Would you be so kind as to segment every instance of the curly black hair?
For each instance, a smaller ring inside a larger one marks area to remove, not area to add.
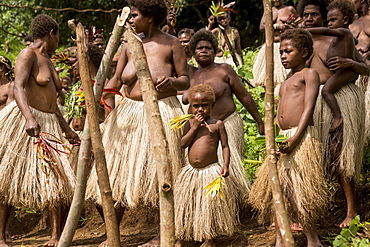
[[[356,10],[355,4],[350,0],[334,0],[328,5],[327,10],[329,11],[334,9],[338,9],[343,15],[348,17],[349,21],[348,25],[351,24],[357,11]]]
[[[190,35],[191,38],[194,34],[195,33],[193,29],[188,28],[185,28],[181,29],[178,33],[178,37],[183,34],[185,33],[186,34]]]
[[[192,101],[192,100],[198,92],[199,93],[204,93],[206,96],[207,100],[209,100],[213,103],[214,103],[216,99],[215,94],[212,87],[207,84],[202,83],[194,86],[189,89],[189,94],[188,96],[190,105]]]
[[[32,36],[34,40],[41,38],[47,35],[51,30],[55,34],[57,33],[59,29],[59,25],[58,24],[53,18],[48,15],[44,14],[39,14],[41,15],[37,15],[32,21],[31,24],[31,28]]]
[[[301,29],[289,29],[287,30],[281,34],[280,39],[280,43],[284,40],[290,40],[292,41],[294,46],[299,50],[297,51],[301,51],[305,48],[309,49],[308,50],[308,54],[306,58],[306,60],[310,58],[313,52],[313,40],[311,34],[307,30]]]
[[[165,0],[127,0],[128,4],[132,6],[137,8],[144,16],[149,17],[153,17],[154,22],[158,25],[162,24],[166,19],[168,10],[168,7]]]
[[[195,49],[196,46],[199,41],[205,40],[210,42],[213,48],[215,53],[217,52],[218,48],[218,42],[216,37],[211,31],[203,29],[201,29],[195,33],[192,37],[190,41],[190,51],[194,53]]]
[[[88,51],[87,51],[90,61],[98,68],[99,68],[101,61],[103,57],[104,53],[98,46],[90,44],[88,44],[87,47],[88,47]]]
[[[3,74],[8,77],[9,80],[13,81],[14,79],[14,72],[11,61],[7,58],[4,56],[0,56],[0,65],[3,65],[6,70],[7,71]]]
[[[327,18],[327,7],[330,0],[300,0],[297,7],[297,11],[300,17],[304,18],[303,17],[304,8],[308,5],[312,5],[319,6],[320,8],[320,12],[322,16],[322,17],[325,21]]]

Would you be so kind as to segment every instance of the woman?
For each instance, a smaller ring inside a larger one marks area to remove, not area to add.
[[[1,200],[0,211],[0,245],[5,247],[4,232],[5,226],[9,216],[9,206],[27,207],[44,209],[49,207],[51,223],[51,240],[44,246],[57,246],[60,234],[60,208],[70,202],[72,198],[75,177],[68,161],[67,155],[51,151],[55,164],[50,164],[38,154],[35,143],[40,140],[40,133],[45,132],[55,136],[63,141],[63,131],[70,143],[79,143],[79,138],[70,128],[62,116],[57,106],[57,96],[62,87],[55,68],[51,62],[49,55],[54,53],[59,41],[59,26],[50,16],[42,14],[35,17],[31,23],[31,27],[34,43],[20,52],[15,67],[16,77],[14,83],[14,101],[5,107],[0,113],[0,124],[2,128],[0,135],[0,167],[0,174],[0,196]],[[61,146],[55,147],[64,150]]]
[[[236,73],[231,66],[225,63],[218,64],[214,62],[215,54],[218,48],[216,37],[210,31],[204,30],[199,30],[192,38],[190,44],[190,49],[193,53],[196,60],[199,66],[198,68],[190,67],[189,71],[190,87],[202,83],[210,85],[214,90],[216,98],[211,115],[212,118],[219,119],[224,121],[225,126],[229,140],[229,144],[231,152],[230,167],[231,172],[243,179],[238,179],[238,181],[245,181],[239,185],[241,196],[245,197],[249,188],[249,184],[242,164],[242,160],[244,145],[244,135],[243,122],[236,110],[236,106],[233,100],[233,95],[235,95],[243,105],[247,109],[258,124],[259,133],[264,134],[264,125],[258,111],[255,103]],[[188,90],[183,94],[183,103],[188,105]],[[222,161],[222,153],[219,148],[219,160]]]
[[[8,104],[14,100],[13,93],[13,86],[14,74],[13,70],[12,65],[9,59],[3,56],[0,56],[0,110],[3,108]]]

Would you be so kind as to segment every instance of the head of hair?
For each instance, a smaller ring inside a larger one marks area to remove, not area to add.
[[[300,17],[303,17],[304,8],[308,5],[312,5],[319,6],[321,15],[322,15],[322,17],[325,21],[327,18],[327,10],[328,0],[300,0],[297,7],[297,11]]]
[[[348,25],[351,24],[357,11],[356,10],[355,4],[350,0],[334,0],[328,5],[327,10],[329,11],[334,9],[338,9],[343,15],[348,17]]]
[[[207,84],[202,83],[194,86],[189,89],[189,94],[188,99],[189,97],[189,102],[191,103],[193,98],[194,98],[197,93],[202,93],[206,95],[206,99],[210,101],[213,104],[215,101],[216,100],[214,92],[212,88],[212,87]]]
[[[13,81],[14,79],[14,73],[11,61],[7,58],[4,56],[0,56],[0,66],[2,65],[6,70],[7,71],[3,74],[8,77],[9,80]]]
[[[44,14],[39,14],[41,15],[38,15],[32,20],[31,27],[32,36],[34,40],[44,37],[51,32],[52,30],[55,35],[57,33],[59,29],[59,25],[58,24],[53,18],[48,15]]]
[[[163,23],[166,20],[167,16],[168,7],[165,0],[149,0],[151,1],[145,0],[130,0],[126,1],[132,6],[137,8],[144,16],[148,17],[152,17],[155,24],[159,25]]]
[[[90,60],[93,64],[95,66],[98,68],[99,68],[101,61],[103,57],[104,53],[98,46],[90,44],[88,44],[87,47],[88,47],[88,51],[87,52]]]
[[[182,29],[178,32],[178,37],[180,37],[180,35],[185,34],[191,35],[190,36],[191,38],[194,34],[195,33],[193,29],[185,28],[184,28]]]
[[[34,41],[31,34],[27,35],[24,37],[24,42],[33,42]]]
[[[192,37],[190,41],[190,51],[194,53],[195,49],[196,46],[199,41],[204,41],[202,40],[208,41],[210,42],[213,48],[215,53],[217,52],[218,48],[218,42],[216,37],[211,31],[203,29],[201,29],[195,33]]]
[[[98,39],[96,38],[101,38],[104,42],[104,36],[100,33],[96,34],[93,38],[93,40]]]
[[[287,30],[281,34],[280,39],[281,43],[284,40],[291,40],[293,44],[298,50],[299,51],[303,51],[304,48],[307,48],[308,53],[305,59],[309,59],[313,52],[313,40],[311,34],[307,30],[301,29],[289,29]]]

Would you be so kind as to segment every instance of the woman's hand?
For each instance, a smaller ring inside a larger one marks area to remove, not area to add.
[[[169,77],[160,76],[162,77],[157,77],[157,85],[155,87],[157,91],[162,92],[167,91],[167,90],[171,89],[174,83],[173,78]]]
[[[40,133],[40,127],[37,121],[33,118],[27,120],[25,126],[27,134],[32,137],[38,137]]]
[[[79,136],[73,131],[71,130],[65,133],[66,137],[66,138],[69,142],[71,144],[78,144],[79,146],[80,142],[81,142]]]

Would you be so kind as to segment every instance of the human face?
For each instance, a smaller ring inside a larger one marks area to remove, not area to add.
[[[190,49],[189,46],[191,37],[190,35],[186,33],[182,33],[179,37],[179,39],[180,43],[186,54],[189,54],[190,53]]]
[[[362,5],[361,0],[353,0],[351,1],[355,4],[356,10],[356,12],[360,12],[362,9]]]
[[[225,13],[223,14],[218,17],[217,18],[217,22],[223,27],[228,27],[231,19],[230,18],[228,14]]]
[[[347,18],[340,12],[338,8],[334,8],[328,12],[328,27],[332,29],[335,29],[341,27],[347,27],[348,20],[348,16]]]
[[[286,39],[281,42],[280,47],[280,56],[282,64],[283,65],[285,69],[290,69],[298,67],[300,65],[305,62],[303,51],[299,51],[293,43],[292,40]]]
[[[97,46],[101,49],[104,49],[104,42],[102,38],[96,38],[92,43],[92,44]]]
[[[200,40],[202,41],[198,41],[194,51],[194,57],[198,63],[199,64],[201,65],[206,64],[210,64],[214,62],[215,54],[215,52],[210,42],[205,40]]]
[[[306,5],[303,12],[303,19],[306,27],[322,27],[324,22],[322,15],[320,11],[320,6],[316,5]]]
[[[206,94],[204,93],[196,93],[193,98],[190,98],[190,107],[193,114],[197,114],[198,113],[205,119],[209,117],[211,113],[212,107],[212,102],[208,99]]]
[[[149,17],[144,16],[136,7],[132,7],[131,10],[131,17],[129,21],[129,22],[136,32],[137,33],[145,32],[147,30],[149,22]]]
[[[67,89],[68,89],[71,83],[70,79],[68,78],[63,78],[62,81],[62,88]]]
[[[273,0],[274,6],[275,7],[279,7],[283,6],[284,2],[284,0]]]

